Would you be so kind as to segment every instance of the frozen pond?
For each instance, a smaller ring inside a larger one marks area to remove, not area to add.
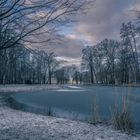
[[[95,106],[97,107],[98,113],[101,117],[102,120],[106,120],[110,119],[111,115],[111,114],[114,110],[115,106],[117,106],[121,109],[122,103],[125,99],[125,97],[128,97],[128,104],[129,112],[130,112],[133,119],[137,125],[140,121],[140,88],[133,87],[122,87],[100,86],[88,86],[78,87],[72,86],[68,86],[62,89],[50,90],[46,90],[27,92],[22,92],[12,95],[13,98],[19,103],[20,103],[24,104],[25,110],[28,111],[39,113],[43,113],[43,111],[47,108],[51,108],[56,116],[72,118],[83,119],[82,120],[90,118],[91,114],[94,114]]]

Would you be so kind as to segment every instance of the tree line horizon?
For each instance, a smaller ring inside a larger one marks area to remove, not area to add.
[[[53,52],[46,52],[42,50],[36,50],[27,48],[26,45],[29,43],[42,43],[35,40],[33,40],[31,36],[39,35],[39,37],[43,34],[51,35],[55,32],[57,26],[63,26],[67,23],[71,22],[70,20],[73,15],[82,9],[83,5],[90,4],[83,1],[82,5],[78,0],[65,0],[57,2],[55,0],[45,1],[41,3],[31,1],[27,5],[26,0],[14,0],[13,2],[9,2],[9,0],[2,0],[0,3],[0,47],[0,84],[52,84],[55,78],[55,83],[62,84],[68,83],[72,77],[72,83],[79,84],[85,83],[98,84],[140,84],[140,18],[138,15],[136,20],[127,23],[123,23],[120,30],[120,36],[121,40],[119,41],[111,39],[105,39],[96,45],[90,46],[85,47],[82,51],[82,60],[81,64],[80,69],[75,65],[60,67],[61,62],[56,59],[57,55]],[[36,16],[32,14],[37,10],[40,14]],[[50,35],[45,41],[48,43],[51,39]],[[47,14],[43,11],[46,10]],[[22,24],[21,20],[24,20]],[[32,18],[35,16],[37,18]],[[55,36],[58,34],[53,34]]]

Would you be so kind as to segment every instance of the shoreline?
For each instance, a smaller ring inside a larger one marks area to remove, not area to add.
[[[36,139],[45,140],[86,140],[84,139],[91,140],[138,140],[140,139],[137,135],[135,136],[129,135],[120,131],[116,130],[114,130],[111,126],[101,125],[96,125],[85,123],[86,122],[75,121],[67,119],[59,118],[48,116],[44,116],[32,113],[27,112],[23,112],[19,110],[15,110],[6,106],[6,104],[1,97],[0,100],[0,140],[6,139],[19,140],[26,140],[24,139],[32,140]]]
[[[23,91],[27,91],[32,90],[30,91],[37,90],[35,91],[40,90],[47,90],[56,89],[60,89],[64,88],[64,87],[69,85],[70,86],[92,86],[90,87],[95,86],[99,86],[114,87],[123,87],[136,88],[140,88],[140,84],[94,84],[88,83],[85,83],[81,84],[50,84],[52,85],[48,84],[7,84],[3,85],[5,84],[0,84],[0,93],[5,92],[9,92],[13,91],[14,92]],[[16,90],[15,88],[16,86]]]
[[[10,84],[8,85],[0,85],[0,92],[1,94],[6,93],[13,93],[20,92],[29,91],[33,91],[48,90],[59,89],[62,87],[59,85],[33,85],[19,84]]]
[[[135,87],[140,88],[140,84],[83,84],[83,86],[102,86],[115,87]]]

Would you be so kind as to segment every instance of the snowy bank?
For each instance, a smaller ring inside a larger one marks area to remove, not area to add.
[[[52,117],[38,115],[30,113],[14,110],[6,106],[4,102],[0,101],[0,140],[139,140],[140,138],[132,136],[130,136],[124,133],[119,132],[114,130],[110,127],[97,125],[97,126],[77,121],[73,121],[71,120]]]
[[[46,84],[42,85],[44,84],[40,85],[36,84],[37,85],[31,85],[17,84],[18,85],[15,84],[13,85],[0,85],[0,93],[13,92],[28,91],[34,91],[45,90],[56,89],[60,89],[60,86],[58,85],[48,85]]]

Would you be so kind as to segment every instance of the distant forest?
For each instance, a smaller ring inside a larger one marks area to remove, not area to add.
[[[60,25],[60,21],[63,26],[67,22],[69,22],[67,18],[61,17],[61,14],[54,17],[56,15],[55,10],[51,19],[49,16],[46,22],[46,17],[42,17],[42,16],[37,19],[30,18],[36,8],[40,8],[40,5],[36,4],[31,5],[30,9],[23,3],[21,3],[21,0],[16,0],[15,3],[11,3],[8,1],[2,0],[0,3],[0,9],[2,9],[0,12],[0,84],[50,84],[54,83],[61,84],[72,82],[78,84],[82,83],[103,84],[140,84],[140,17],[138,13],[137,19],[133,21],[127,23],[123,23],[120,30],[120,36],[121,40],[119,41],[111,39],[105,39],[98,44],[85,47],[82,51],[81,66],[79,67],[75,65],[69,66],[61,66],[61,62],[56,59],[57,54],[53,52],[48,52],[32,49],[26,46],[29,38],[33,34],[38,34],[42,34],[37,32],[41,28],[46,24],[49,28],[52,21],[53,26],[48,30],[53,32],[54,27]],[[72,9],[69,11],[65,11],[63,15],[68,12],[68,15],[76,12],[79,3],[70,8]],[[55,3],[52,3],[52,7],[55,8]],[[63,3],[66,9],[67,3]],[[48,10],[51,9],[47,6]],[[69,7],[70,5],[73,3],[69,3]],[[9,7],[10,3],[12,7]],[[52,11],[49,11],[51,15]],[[32,43],[31,39],[29,43]],[[42,9],[44,7],[41,5]]]

